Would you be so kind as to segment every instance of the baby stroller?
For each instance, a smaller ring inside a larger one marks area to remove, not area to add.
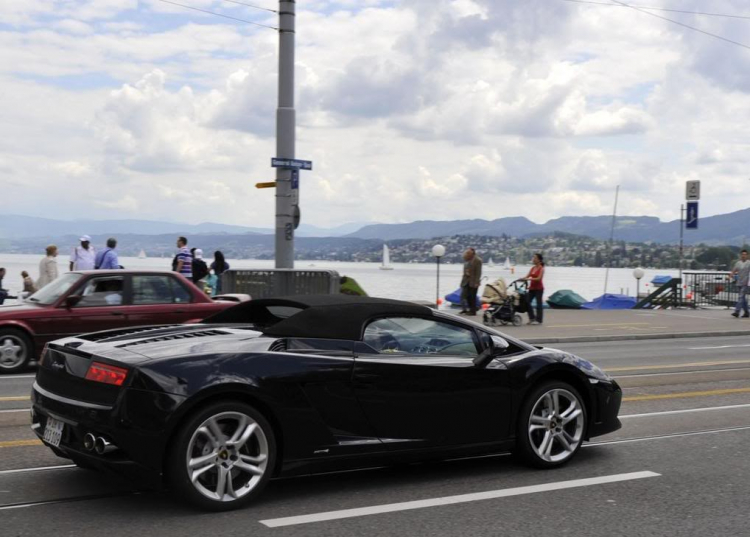
[[[519,327],[522,323],[522,318],[520,314],[527,311],[526,295],[528,282],[521,280],[516,280],[506,287],[505,280],[501,278],[490,284],[486,284],[482,297],[482,302],[490,305],[483,314],[483,323],[488,326],[494,326],[512,324]]]

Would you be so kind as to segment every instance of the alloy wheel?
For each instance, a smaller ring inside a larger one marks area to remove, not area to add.
[[[565,389],[556,388],[543,393],[533,405],[528,422],[528,436],[531,447],[537,457],[544,461],[552,463],[559,463],[565,461],[575,453],[582,441],[584,427],[585,415],[580,401],[576,395]]]
[[[244,497],[255,489],[261,481],[268,469],[269,451],[269,442],[260,424],[251,417],[241,412],[220,412],[208,418],[195,430],[188,444],[185,463],[188,477],[196,491],[209,500],[221,502],[232,502]]]
[[[0,368],[9,370],[17,368],[26,361],[26,356],[27,352],[25,343],[18,337],[13,335],[4,335],[0,337]]]

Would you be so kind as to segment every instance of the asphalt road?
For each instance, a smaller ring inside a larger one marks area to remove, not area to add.
[[[0,377],[0,536],[92,535],[243,535],[305,536],[398,535],[483,536],[494,535],[747,535],[746,511],[750,494],[750,463],[746,462],[750,437],[750,337],[705,338],[556,345],[590,359],[615,376],[625,389],[621,430],[587,444],[571,464],[553,471],[530,470],[504,455],[273,481],[257,504],[240,511],[211,515],[190,510],[166,493],[141,492],[129,482],[70,467],[35,440],[28,427],[28,393],[33,380],[30,375]]]

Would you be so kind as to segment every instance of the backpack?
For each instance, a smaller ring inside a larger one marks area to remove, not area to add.
[[[192,276],[193,282],[197,282],[207,276],[209,272],[207,265],[204,260],[200,259],[194,259],[192,263]]]

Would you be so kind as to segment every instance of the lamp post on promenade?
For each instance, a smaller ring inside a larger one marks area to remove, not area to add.
[[[436,297],[436,308],[439,308],[440,302],[440,292],[439,288],[440,284],[440,261],[441,257],[445,255],[445,247],[439,244],[432,247],[432,255],[436,257],[437,271]]]
[[[637,287],[636,300],[638,303],[639,297],[639,291],[640,281],[643,277],[645,274],[644,270],[639,267],[633,270],[633,276],[636,278],[637,282]]]

